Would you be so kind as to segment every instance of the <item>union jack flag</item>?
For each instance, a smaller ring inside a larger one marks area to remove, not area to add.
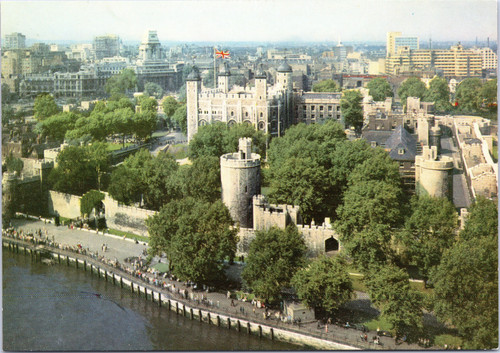
[[[220,50],[215,50],[215,54],[217,55],[217,58],[223,58],[221,59],[229,58],[230,56],[230,55],[229,51],[225,52],[222,50],[218,51]]]

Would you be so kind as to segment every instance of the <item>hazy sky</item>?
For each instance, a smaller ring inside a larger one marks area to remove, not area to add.
[[[387,31],[401,31],[405,35],[415,35],[426,42],[431,35],[433,40],[475,40],[476,36],[481,40],[497,40],[497,0],[288,0],[264,1],[260,0],[206,1],[199,0],[183,1],[2,1],[1,5],[1,26],[2,36],[12,32],[20,32],[35,40],[61,40],[68,39],[91,43],[94,36],[110,33],[117,34],[124,40],[140,40],[147,29],[156,29],[160,40],[187,41],[270,41],[293,40],[318,41],[337,41],[339,37],[344,41],[354,40],[385,41]]]

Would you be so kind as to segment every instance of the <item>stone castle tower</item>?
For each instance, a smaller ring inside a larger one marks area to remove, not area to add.
[[[416,156],[415,164],[416,182],[416,190],[418,195],[429,195],[435,197],[445,197],[452,200],[453,196],[453,170],[454,166],[453,159],[447,156],[442,156],[438,157],[437,146],[424,146],[422,156]]]
[[[199,94],[201,91],[201,78],[196,67],[191,72],[186,79],[186,88],[187,110],[187,137],[189,142],[197,131],[198,127],[198,123],[197,119],[190,119],[189,117],[197,116],[199,108]]]
[[[239,141],[239,151],[235,153],[230,153],[220,156],[222,193],[222,200],[229,210],[233,220],[239,224],[241,228],[252,228],[253,224],[253,204],[252,200],[253,196],[260,193],[260,155],[251,152],[252,142],[251,138],[241,138]]]

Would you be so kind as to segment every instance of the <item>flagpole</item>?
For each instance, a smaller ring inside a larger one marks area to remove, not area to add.
[[[216,49],[214,46],[214,88],[215,90],[217,86],[216,77]]]

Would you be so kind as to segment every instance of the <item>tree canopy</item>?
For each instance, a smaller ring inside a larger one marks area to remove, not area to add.
[[[47,93],[41,93],[35,98],[34,105],[34,116],[37,120],[42,121],[47,118],[60,112],[60,109],[56,103],[54,97]]]
[[[348,90],[343,92],[340,104],[342,114],[346,127],[351,126],[358,132],[360,132],[363,125],[363,113],[362,102],[363,98],[360,92],[356,90]]]
[[[460,238],[466,240],[473,239],[477,239],[481,237],[495,236],[498,231],[498,208],[496,202],[485,198],[479,195],[471,207],[464,228],[460,233]]]
[[[181,104],[175,111],[175,112],[171,118],[180,127],[182,132],[187,135],[187,108],[186,104]]]
[[[340,257],[329,257],[323,256],[314,260],[307,266],[298,270],[292,279],[291,283],[296,290],[297,295],[307,306],[326,313],[330,313],[338,308],[343,304],[349,301],[353,293],[353,286],[344,260]]]
[[[96,161],[92,160],[89,146],[68,146],[61,151],[57,157],[57,166],[49,173],[49,182],[53,189],[57,191],[77,195],[82,195],[92,189],[98,189],[98,174],[95,167]]]
[[[76,121],[81,118],[81,115],[71,112],[63,112],[51,116],[43,120],[39,125],[41,132],[42,136],[46,136],[56,141],[63,141],[65,137],[67,131],[72,130],[75,128]]]
[[[458,225],[458,217],[453,204],[445,198],[436,198],[428,196],[422,196],[412,198],[411,206],[412,214],[406,221],[405,228],[400,234],[410,262],[416,264],[425,278],[428,279],[432,269],[439,265],[444,251],[452,246],[455,241],[456,232]]]
[[[5,160],[6,167],[8,172],[15,172],[19,176],[24,167],[24,163],[20,158],[14,157],[12,151],[11,151]]]
[[[111,76],[107,81],[105,85],[106,92],[110,95],[110,100],[118,100],[124,97],[128,90],[134,88],[137,84],[137,78],[135,72],[131,69],[124,69],[119,74]]]
[[[242,273],[242,277],[246,286],[252,290],[257,297],[264,299],[268,302],[275,303],[279,301],[282,289],[290,286],[290,281],[297,270],[304,265],[306,248],[303,237],[293,224],[288,226],[285,230],[273,227],[265,231],[257,231],[255,238],[250,244],[246,265]]]
[[[398,94],[401,100],[403,107],[406,107],[406,101],[408,97],[415,97],[423,99],[426,93],[427,89],[425,83],[417,77],[410,77],[404,81],[398,90]]]
[[[468,240],[460,240],[451,248],[445,251],[441,262],[433,274],[434,292],[434,310],[440,320],[444,322],[449,322],[456,327],[463,340],[465,349],[495,349],[498,345],[498,250],[497,235],[476,238],[472,237]]]
[[[233,222],[228,210],[220,200],[213,203],[202,202],[191,198],[187,198],[174,202],[169,203],[162,207],[159,213],[147,219],[146,223],[150,236],[150,254],[155,255],[166,254],[172,266],[172,273],[184,281],[190,280],[198,283],[210,285],[220,285],[225,279],[224,270],[226,266],[225,259],[233,259],[236,250],[237,238],[237,229],[233,228]]]
[[[388,97],[393,97],[393,92],[392,87],[386,79],[381,77],[373,78],[367,85],[368,90],[369,88],[369,93],[372,97],[374,101],[384,101]]]
[[[381,312],[381,316],[385,318],[388,322],[392,324],[394,333],[399,337],[406,335],[409,341],[414,340],[419,337],[420,331],[423,326],[423,313],[421,307],[422,298],[420,293],[410,287],[409,278],[408,274],[403,270],[393,265],[387,265],[373,270],[366,276],[364,281],[368,288],[371,301]]]
[[[459,84],[456,90],[455,99],[458,104],[458,109],[463,111],[472,112],[478,111],[480,109],[482,102],[481,92],[482,86],[481,80],[478,78],[466,78]]]
[[[339,92],[340,90],[339,86],[337,84],[334,80],[329,79],[327,80],[323,80],[313,85],[312,90],[314,92]]]
[[[163,95],[163,90],[161,86],[153,82],[147,82],[146,84],[145,82],[143,93],[147,96],[151,96],[157,99],[160,99]]]
[[[202,156],[210,156],[219,158],[221,155],[238,151],[239,138],[246,137],[252,137],[252,142],[253,150],[264,158],[266,149],[266,136],[260,131],[255,130],[253,126],[245,124],[237,124],[230,126],[220,122],[199,127],[198,131],[193,137],[189,144],[189,159],[194,160]]]
[[[101,202],[104,200],[105,196],[103,193],[97,190],[90,190],[81,197],[80,202],[80,213],[84,216],[89,216],[92,210],[96,209],[96,212],[100,211]]]
[[[437,76],[431,80],[429,84],[429,88],[424,95],[423,100],[427,102],[434,102],[435,104],[434,106],[436,111],[443,112],[449,111],[451,109],[450,98],[450,92],[447,80],[445,78],[437,77]]]

